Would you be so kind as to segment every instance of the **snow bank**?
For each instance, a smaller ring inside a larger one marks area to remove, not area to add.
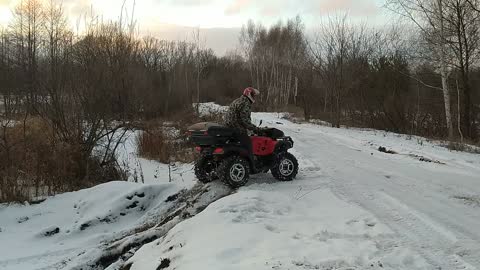
[[[298,191],[299,185],[277,185],[274,189],[267,185],[254,185],[211,205],[202,213],[193,218],[178,225],[163,239],[151,243],[140,249],[130,261],[132,270],[158,269],[163,260],[169,259],[171,267],[179,270],[196,269],[293,269],[297,268],[316,269],[348,269],[352,267],[379,269],[384,266],[399,267],[406,269],[423,269],[422,261],[414,254],[403,248],[390,247],[385,251],[380,245],[389,246],[389,239],[394,237],[393,233],[373,216],[359,207],[341,200],[324,187],[308,193]]]
[[[101,242],[112,240],[129,233],[137,228],[156,221],[162,210],[170,205],[164,201],[170,196],[177,193],[181,188],[177,185],[172,184],[154,185],[141,185],[125,182],[112,182],[81,191],[68,193],[49,198],[41,204],[28,206],[13,205],[6,207],[0,208],[0,255],[0,269],[52,269],[54,265],[92,249],[96,249]]]

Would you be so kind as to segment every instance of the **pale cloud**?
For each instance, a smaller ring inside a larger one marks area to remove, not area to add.
[[[264,0],[260,1],[250,0],[231,0],[225,9],[225,14],[229,16],[248,16],[261,19],[275,19],[290,17],[297,15],[306,16],[323,16],[327,14],[343,11],[347,12],[353,16],[370,16],[379,14],[381,4],[384,0],[305,0],[301,1],[297,0]]]
[[[200,29],[200,39],[205,48],[210,48],[220,55],[224,55],[228,50],[234,50],[237,46],[240,33],[240,28],[210,28],[206,29]],[[152,22],[152,27],[145,27],[140,34],[143,36],[153,36],[165,40],[177,40],[190,42],[194,42],[194,32],[198,31],[195,27],[191,27],[160,23],[153,24]]]
[[[225,10],[225,14],[228,15],[234,15],[247,11],[253,4],[258,3],[259,5],[259,2],[258,1],[246,0],[233,0],[232,3],[229,4]]]
[[[380,8],[378,2],[374,0],[323,0],[316,3],[311,11],[320,15],[331,13],[339,11],[348,11],[351,15],[358,16],[368,16],[373,15],[378,13]]]
[[[188,6],[202,6],[207,5],[214,4],[218,1],[212,0],[171,0],[170,3],[171,5]]]

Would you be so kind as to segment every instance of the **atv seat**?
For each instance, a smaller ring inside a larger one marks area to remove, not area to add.
[[[198,123],[189,127],[189,131],[191,134],[191,141],[197,145],[202,146],[221,145],[226,143],[230,139],[235,136],[235,130],[221,125],[216,123],[206,122],[201,122],[203,123]]]

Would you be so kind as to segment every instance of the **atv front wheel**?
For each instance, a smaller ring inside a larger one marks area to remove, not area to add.
[[[272,174],[277,180],[282,181],[292,181],[296,176],[298,172],[299,167],[297,159],[291,154],[287,152],[279,155],[276,159],[274,167],[271,170]]]
[[[194,169],[195,175],[199,181],[205,184],[211,182],[216,179],[217,179],[216,172],[215,173],[216,166],[215,162],[210,158],[204,157],[199,158],[195,163]]]
[[[245,159],[238,156],[232,156],[223,160],[220,164],[217,170],[217,174],[222,181],[233,188],[237,188],[243,186],[248,182],[249,178],[250,168],[249,163]]]

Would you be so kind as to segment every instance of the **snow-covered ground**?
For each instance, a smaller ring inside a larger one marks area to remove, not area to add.
[[[296,143],[294,152],[300,159],[301,172],[297,180],[291,183],[278,183],[267,175],[255,177],[248,186],[240,189],[237,193],[216,202],[200,214],[178,225],[165,237],[143,247],[130,259],[131,269],[156,269],[168,260],[170,269],[477,269],[480,265],[480,155],[454,152],[423,139],[383,132],[354,129],[338,129],[308,124],[294,124],[279,118],[277,114],[254,114],[257,122],[262,119],[265,125],[280,128],[293,137]],[[386,154],[376,151],[380,145],[396,151],[399,155]],[[445,164],[420,161],[421,156]]]
[[[136,131],[134,132],[128,132],[125,137],[124,142],[118,149],[118,159],[123,168],[127,170],[129,181],[150,184],[156,184],[160,183],[171,182],[186,188],[190,188],[195,184],[192,164],[183,164],[179,163],[165,164],[152,160],[139,157],[136,148],[136,136],[138,136],[141,131]],[[179,131],[170,131],[174,134]]]
[[[176,225],[164,236],[140,248],[127,262],[131,269],[149,270],[164,269],[403,269],[480,269],[480,155],[450,151],[436,143],[419,138],[378,131],[353,129],[339,129],[309,124],[294,124],[281,118],[279,114],[256,113],[254,117],[256,121],[263,120],[264,126],[278,127],[294,138],[295,146],[292,152],[298,157],[301,167],[298,179],[289,183],[278,183],[269,175],[255,176],[247,186],[230,195],[211,204],[202,212]],[[142,166],[147,184],[127,183],[110,183],[87,190],[56,196],[39,205],[27,206],[0,206],[0,269],[71,269],[73,265],[78,266],[78,255],[88,254],[99,247],[158,217],[174,202],[166,199],[181,189],[191,187],[194,183],[191,173],[186,173],[170,183],[163,166],[147,160],[132,158]],[[377,151],[380,145],[399,154],[388,154]],[[134,157],[133,150],[127,146],[127,156]],[[178,165],[188,170],[190,165]],[[119,269],[114,264],[108,269]],[[155,177],[157,167],[160,173]]]
[[[165,206],[165,199],[179,191],[178,186],[173,184],[143,185],[125,182],[112,182],[89,189],[55,196],[38,205],[24,206],[17,205],[0,207],[0,269],[57,269],[63,267],[68,269],[68,261],[92,249],[96,249],[100,243],[107,242],[127,234],[132,230],[143,224],[155,221],[161,211]]]

